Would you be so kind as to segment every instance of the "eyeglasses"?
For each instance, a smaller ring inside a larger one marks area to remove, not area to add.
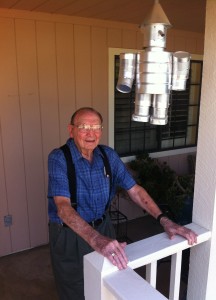
[[[91,130],[96,133],[102,132],[101,131],[103,127],[104,126],[97,124],[99,125],[90,125],[86,124],[76,125],[73,124],[73,126],[77,128],[81,133],[85,133]]]

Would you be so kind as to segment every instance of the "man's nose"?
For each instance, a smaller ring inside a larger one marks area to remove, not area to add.
[[[90,128],[86,130],[86,133],[89,134],[95,134],[95,131],[91,128]]]

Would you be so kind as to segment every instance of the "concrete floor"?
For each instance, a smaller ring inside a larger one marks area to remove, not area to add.
[[[0,300],[58,300],[51,265],[49,253],[49,246],[47,245],[46,245],[0,258]],[[146,216],[129,222],[128,221],[127,228],[123,222],[119,228],[119,235],[123,240],[126,236],[128,243],[136,241],[153,235],[161,232],[162,231],[161,227],[157,224],[153,218],[149,216]],[[169,259],[158,262],[158,270],[157,289],[167,297],[168,297],[169,287],[170,265]],[[187,285],[183,282],[181,284],[180,299],[185,299],[183,295]],[[145,266],[136,270],[141,276],[145,277]]]
[[[56,291],[55,286],[51,265],[49,253],[49,249],[48,245],[39,247],[0,258],[0,300],[56,300],[58,299]]]

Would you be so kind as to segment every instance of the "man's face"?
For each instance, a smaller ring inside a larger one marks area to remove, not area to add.
[[[69,125],[68,127],[71,139],[72,138],[73,138],[75,143],[79,150],[83,153],[87,152],[92,151],[96,148],[99,143],[102,133],[102,129],[98,129],[94,130],[95,129],[90,127],[89,129],[82,128],[82,125],[101,125],[101,121],[97,114],[93,112],[81,112],[76,115],[74,122],[74,125]],[[80,126],[80,128],[77,127]]]

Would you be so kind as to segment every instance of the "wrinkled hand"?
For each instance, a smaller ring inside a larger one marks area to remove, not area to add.
[[[161,224],[164,228],[165,231],[168,235],[170,239],[172,239],[176,236],[174,235],[179,235],[184,237],[188,240],[188,244],[191,245],[192,245],[195,243],[197,243],[197,234],[193,231],[183,226],[181,226],[168,219],[169,218],[165,217],[161,219]]]
[[[121,270],[127,268],[127,266],[128,260],[124,250],[126,246],[126,242],[120,243],[116,240],[113,240],[107,237],[100,235],[98,235],[94,240],[94,249],[105,257],[115,266],[117,266],[119,270]]]

